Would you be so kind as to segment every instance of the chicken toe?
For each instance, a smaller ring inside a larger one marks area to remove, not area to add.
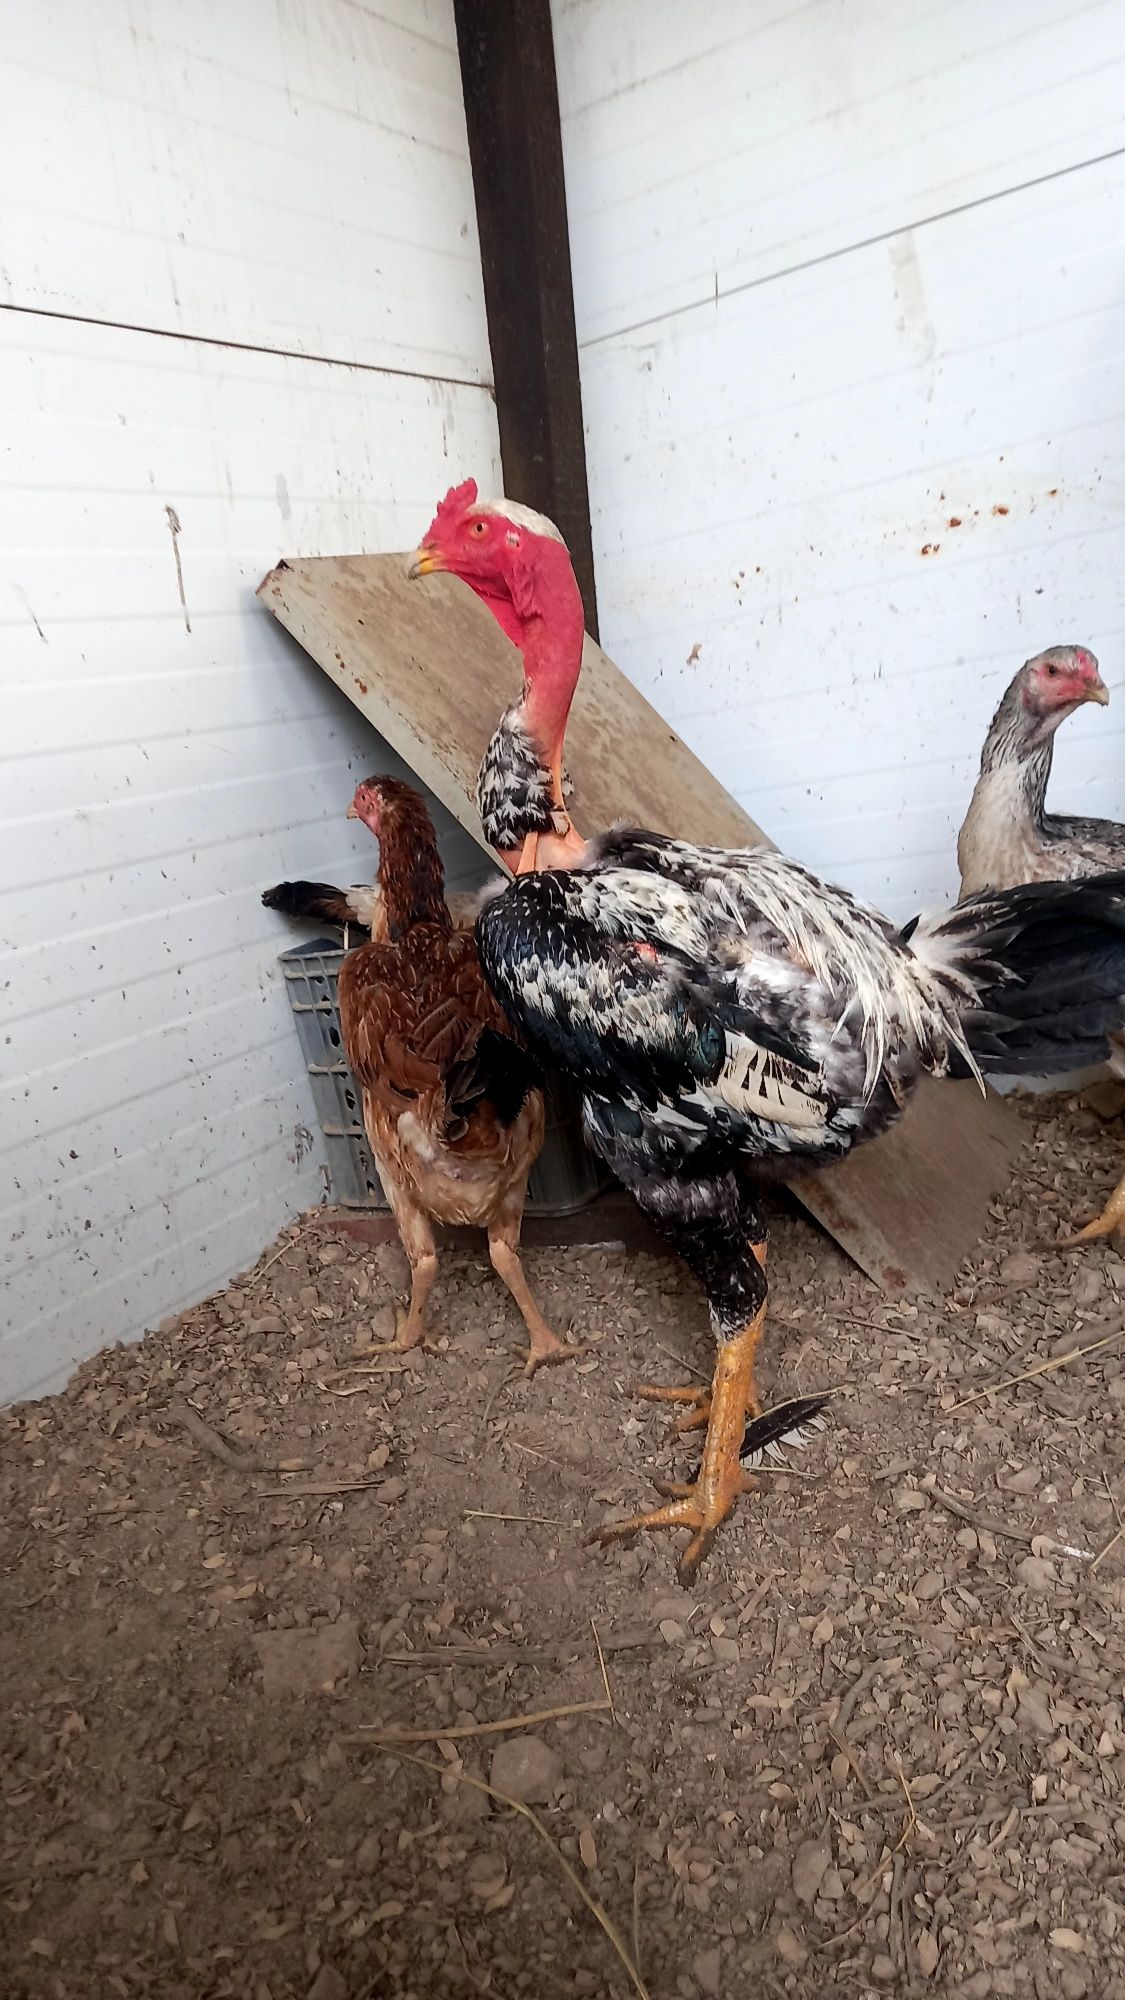
[[[426,1346],[425,1330],[420,1313],[415,1313],[413,1306],[407,1314],[396,1314],[396,1332],[390,1341],[370,1342],[354,1350],[355,1354],[370,1355],[392,1353],[405,1353]]]
[[[1109,1197],[1100,1215],[1074,1234],[1062,1239],[1058,1247],[1069,1248],[1120,1232],[1125,1234],[1125,1176],[1123,1176]]]
[[[722,1342],[717,1357],[702,1458],[697,1478],[689,1485],[663,1488],[676,1494],[663,1507],[610,1524],[596,1532],[591,1539],[602,1545],[645,1529],[687,1527],[694,1532],[678,1563],[680,1580],[689,1583],[712,1546],[719,1527],[742,1495],[755,1489],[757,1482],[740,1465],[748,1409],[761,1409],[754,1378],[754,1361],[765,1317],[764,1303],[742,1331]]]
[[[698,1386],[668,1387],[643,1384],[638,1386],[635,1393],[642,1399],[654,1402],[683,1403],[689,1406],[687,1413],[677,1419],[673,1427],[674,1434],[681,1435],[702,1428],[708,1423],[711,1412],[711,1387]]]
[[[585,1345],[561,1340],[544,1324],[538,1329],[529,1324],[529,1344],[525,1354],[524,1375],[529,1377],[535,1374],[540,1367],[558,1364],[582,1357],[587,1351]]]

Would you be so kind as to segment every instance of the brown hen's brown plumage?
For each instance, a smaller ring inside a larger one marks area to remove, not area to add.
[[[424,1308],[437,1268],[432,1223],[477,1225],[488,1231],[491,1260],[521,1309],[530,1336],[529,1368],[575,1351],[558,1342],[534,1306],[519,1260],[518,1246],[528,1175],[543,1143],[544,1113],[541,1077],[484,981],[473,934],[455,930],[444,895],[444,876],[433,825],[419,794],[397,780],[378,777],[358,787],[353,811],[377,834],[381,848],[378,880],[387,940],[361,946],[345,958],[338,977],[341,1027],[347,1058],[362,1092],[365,1129],[413,1272],[410,1310],[391,1345],[402,1350],[422,1341]]]

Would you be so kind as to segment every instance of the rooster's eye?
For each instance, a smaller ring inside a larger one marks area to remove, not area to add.
[[[1057,673],[1057,667],[1053,664],[1048,664],[1046,670],[1048,677],[1056,677]]]
[[[479,538],[485,535],[487,531],[486,523],[482,520],[476,519],[470,525],[469,533]]]

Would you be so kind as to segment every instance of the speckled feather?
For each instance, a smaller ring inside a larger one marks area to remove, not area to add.
[[[477,925],[484,970],[506,1010],[543,1052],[583,1083],[591,1142],[630,1186],[647,1176],[721,1171],[736,1157],[760,1166],[837,1158],[894,1121],[921,1073],[963,1075],[1035,1059],[1061,1068],[1076,1044],[1101,1043],[1122,1017],[1125,985],[1125,877],[1098,885],[1077,902],[1049,885],[977,899],[898,934],[876,911],[764,848],[722,852],[620,828],[593,843],[586,868],[523,878],[484,909]]]
[[[477,803],[486,840],[495,851],[506,854],[517,848],[529,834],[564,833],[567,820],[552,807],[551,778],[523,722],[522,701],[505,712],[486,750],[477,778]],[[565,768],[562,775],[564,798],[572,788]]]

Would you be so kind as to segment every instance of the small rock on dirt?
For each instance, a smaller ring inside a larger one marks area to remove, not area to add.
[[[563,1773],[562,1761],[552,1747],[539,1737],[532,1735],[513,1738],[500,1744],[493,1755],[489,1780],[494,1788],[524,1803],[544,1803],[549,1800]]]
[[[1047,1738],[1053,1737],[1056,1732],[1049,1705],[1043,1693],[1029,1683],[1017,1689],[1017,1720],[1022,1727],[1037,1735]]]
[[[485,1851],[476,1856],[466,1869],[466,1881],[471,1893],[481,1901],[488,1901],[504,1887],[507,1877],[507,1867],[503,1855],[496,1851]]]
[[[702,1993],[709,1996],[719,1995],[721,1991],[721,1953],[718,1947],[698,1953],[692,1962],[692,1974]]]
[[[1051,1563],[1044,1558],[1029,1555],[1018,1564],[1016,1574],[1022,1584],[1036,1593],[1046,1593],[1052,1589],[1055,1579],[1055,1572]]]
[[[1016,1251],[1003,1259],[999,1267],[998,1276],[1001,1284],[1013,1286],[1028,1286],[1036,1284],[1041,1276],[1041,1267],[1039,1261],[1032,1255],[1025,1251]]]
[[[308,1992],[307,2000],[348,2000],[348,1987],[343,1977],[331,1964],[325,1963],[320,1968]]]
[[[268,1696],[315,1691],[332,1685],[359,1669],[363,1658],[358,1623],[354,1618],[342,1617],[332,1624],[312,1629],[295,1629],[257,1634],[252,1640],[262,1668],[264,1691]]]
[[[777,1937],[777,1950],[784,1962],[795,1968],[802,1968],[808,1959],[807,1949],[789,1926],[782,1926]]]
[[[826,1830],[820,1835],[801,1844],[796,1851],[792,1867],[792,1887],[798,1902],[810,1906],[815,1900],[832,1857],[830,1840]]]
[[[925,1976],[930,1977],[936,1971],[941,1955],[939,1945],[933,1934],[927,1929],[921,1929],[915,1940],[915,1953],[919,1967]]]

